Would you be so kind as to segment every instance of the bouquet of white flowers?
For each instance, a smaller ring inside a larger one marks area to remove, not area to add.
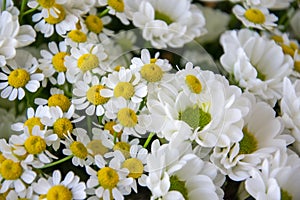
[[[134,199],[189,200],[235,199],[284,200],[300,199],[299,185],[300,181],[300,43],[300,0],[232,0],[228,1],[156,0],[0,0],[0,199],[16,200],[20,199],[47,200],[97,199],[110,200]]]

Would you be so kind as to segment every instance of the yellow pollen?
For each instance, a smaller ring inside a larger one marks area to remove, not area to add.
[[[162,70],[159,66],[154,63],[149,63],[151,64],[145,64],[141,69],[141,74],[143,78],[149,82],[157,82],[161,80],[163,76],[163,72]]]
[[[187,75],[185,81],[191,91],[192,92],[198,94],[202,91],[202,87],[201,83],[197,77],[193,75]]]
[[[70,200],[74,199],[71,197],[73,197],[72,193],[68,188],[63,185],[54,185],[56,186],[52,186],[49,190],[46,197],[48,197],[45,199],[50,200]]]
[[[105,167],[101,169],[97,172],[98,178],[98,180],[101,186],[105,189],[111,189],[115,188],[119,181],[119,176],[117,172],[113,169],[109,167]]]
[[[65,10],[64,10],[63,6],[59,5],[60,4],[55,4],[54,8],[55,6],[55,8],[60,11],[55,11],[58,16],[57,18],[54,17],[50,15],[49,16],[48,18],[45,18],[45,21],[50,24],[57,24],[64,20],[66,16]]]
[[[44,129],[44,126],[41,122],[40,118],[38,117],[32,117],[25,121],[24,126],[27,126],[29,130],[29,133],[31,133],[34,126],[39,126],[41,130]]]
[[[97,34],[98,34],[102,31],[103,27],[103,23],[101,19],[101,18],[97,17],[99,16],[94,15],[90,15],[86,17],[85,22],[89,31],[93,32]]]
[[[120,110],[119,109],[119,113],[118,111],[117,117],[121,125],[125,127],[133,127],[137,124],[138,120],[136,113],[131,109],[129,108],[124,108]]]
[[[13,160],[7,159],[6,160],[2,162],[0,168],[0,172],[2,176],[5,180],[16,180],[20,178],[23,172],[23,170],[20,163],[18,162],[14,162]]]
[[[46,143],[44,139],[39,136],[31,136],[27,138],[24,144],[26,151],[30,154],[34,154],[34,155],[42,153],[45,149],[46,151]]]
[[[294,50],[298,50],[298,46],[297,43],[293,42],[290,42],[290,47]]]
[[[124,9],[125,5],[123,0],[108,0],[107,2],[110,7],[111,7],[118,12],[124,12]]]
[[[106,88],[102,85],[95,85],[91,87],[90,87],[86,94],[88,101],[95,105],[101,105],[105,103],[110,99],[108,98],[102,97],[100,94],[100,90],[103,90],[101,89]]]
[[[129,99],[134,95],[134,88],[132,84],[128,82],[119,82],[114,89],[114,96],[117,97],[123,97],[128,100]]]
[[[55,54],[52,59],[52,63],[54,68],[57,72],[65,72],[67,69],[64,63],[65,59],[64,61],[66,55],[70,55],[68,53],[64,52],[60,52],[56,54]]]
[[[70,146],[70,149],[75,156],[81,159],[85,159],[87,157],[88,153],[87,149],[84,145],[84,144],[78,141],[74,141]]]
[[[248,130],[245,126],[243,129],[243,133],[244,135],[242,139],[239,143],[240,148],[239,153],[240,154],[250,154],[256,151],[258,147],[258,142],[254,135],[248,131]]]
[[[8,77],[8,81],[9,85],[15,88],[18,88],[23,87],[27,84],[30,79],[30,75],[26,70],[22,69],[15,69],[10,73]]]
[[[4,155],[0,152],[0,167],[2,162],[3,164],[3,161],[7,160],[6,159]]]
[[[256,24],[263,24],[265,21],[265,17],[264,13],[262,13],[259,9],[251,8],[247,10],[244,14],[244,15],[247,20]]]
[[[65,135],[67,135],[73,131],[73,126],[70,120],[66,118],[61,118],[57,119],[53,126],[53,132],[57,134],[59,138],[64,139],[65,137]]]
[[[79,30],[73,30],[68,33],[68,37],[73,41],[77,43],[83,43],[87,41],[87,37],[85,33]]]
[[[118,65],[114,68],[114,70],[119,72],[121,67],[122,66]]]
[[[151,58],[150,61],[150,63],[155,63],[157,60],[157,58]]]
[[[114,125],[116,125],[116,122],[112,121],[108,121],[110,122],[105,123],[104,128],[104,130],[108,130],[110,133],[110,134],[114,135],[115,134],[115,130],[113,128]],[[117,133],[117,137],[120,138],[122,134],[122,131],[121,131]]]
[[[282,37],[278,35],[275,35],[270,38],[272,39],[276,42],[279,43],[283,43],[284,41]]]
[[[88,54],[83,54],[78,60],[77,62],[78,66],[81,70],[85,72],[86,71],[91,70],[99,66],[99,60],[97,56],[93,54],[87,53]]]
[[[113,149],[114,151],[119,150],[121,153],[122,151],[122,153],[126,159],[130,157],[130,144],[129,144],[125,142],[118,142],[114,145]]]
[[[287,54],[293,57],[294,57],[295,50],[289,46],[284,44],[281,45],[281,46],[284,53],[285,54]]]
[[[103,145],[101,140],[98,140],[96,139],[91,141],[87,144],[87,148],[91,150],[92,150],[92,153],[95,157],[95,155],[103,155],[108,152],[108,148]]]
[[[295,61],[294,64],[294,70],[300,73],[300,61]]]
[[[135,158],[130,158],[128,159],[127,159],[123,162],[122,167],[126,168],[130,171],[129,172],[128,176],[136,179],[137,178],[141,177],[141,176],[143,173],[144,168],[143,164],[139,159]]]
[[[48,100],[48,105],[49,107],[54,106],[59,106],[63,112],[67,112],[71,105],[71,103],[69,99],[69,98],[62,94],[55,94],[51,96]]]
[[[55,0],[37,0],[37,1],[41,7],[46,8],[50,8],[54,6],[55,4]]]

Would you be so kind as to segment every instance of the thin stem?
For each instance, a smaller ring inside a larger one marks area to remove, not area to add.
[[[114,140],[113,141],[115,145],[117,141],[117,137],[118,133],[116,132],[114,132]]]
[[[144,148],[148,148],[147,147],[149,144],[151,140],[155,134],[156,133],[151,132],[148,136],[148,137],[143,146]]]
[[[104,10],[98,15],[100,18],[106,15],[107,13],[108,15],[109,9],[107,8]]]
[[[3,0],[2,7],[2,11],[6,10],[6,0]]]
[[[52,163],[47,164],[40,168],[37,169],[43,169],[51,167],[57,165],[66,161],[72,158],[73,156],[74,155],[70,155],[64,158],[59,160]]]

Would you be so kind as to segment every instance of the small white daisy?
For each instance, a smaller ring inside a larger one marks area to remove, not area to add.
[[[61,12],[54,6],[57,4],[64,4],[68,1],[66,0],[29,0],[27,3],[28,7],[33,8],[38,8],[39,11],[40,9],[41,15],[45,18],[49,18],[47,17],[51,16],[55,18],[57,18],[60,16],[57,14]]]
[[[125,25],[129,25],[129,23],[130,23],[127,15],[126,14],[126,2],[125,4],[124,0],[98,0],[98,4],[101,6],[105,6],[109,9],[108,13],[112,15],[114,15]]]
[[[52,175],[48,179],[42,178],[32,184],[33,190],[39,195],[39,199],[50,199],[79,200],[84,199],[86,198],[86,194],[85,189],[86,189],[86,185],[84,182],[80,182],[80,178],[74,174],[75,173],[71,171],[66,174],[63,180],[62,181],[62,176],[60,171],[59,170],[55,170]]]
[[[35,92],[39,89],[40,85],[40,81],[43,81],[44,75],[36,72],[38,67],[38,63],[36,59],[28,52],[24,50],[18,50],[16,55],[14,59],[8,61],[6,66],[2,67],[1,69],[4,73],[0,72],[0,90],[2,90],[1,95],[2,98],[7,98],[12,101],[18,98],[20,100],[24,98],[25,94],[25,89],[31,93]]]

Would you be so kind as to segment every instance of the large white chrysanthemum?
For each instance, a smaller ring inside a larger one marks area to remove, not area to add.
[[[1,23],[0,30],[0,67],[1,67],[5,65],[7,59],[12,59],[16,54],[16,48],[23,47],[28,45],[35,41],[36,33],[32,27],[28,25],[22,25],[20,26],[17,15],[12,15],[10,12],[6,11],[2,11],[4,12],[0,12],[0,25]]]
[[[241,87],[263,100],[268,102],[273,106],[277,100],[281,98],[282,94],[282,82],[284,77],[290,75],[293,67],[293,61],[290,56],[284,55],[280,46],[279,46],[273,41],[260,36],[256,32],[245,29],[238,31],[226,31],[221,37],[221,43],[225,53],[221,56],[220,61],[224,68],[230,75],[230,79]]]
[[[183,0],[179,2],[176,0],[145,0],[140,3],[138,11],[133,13],[133,24],[137,27],[142,29],[144,39],[151,42],[152,45],[157,48],[164,48],[168,46],[173,47],[182,47],[186,43],[192,41],[196,37],[200,36],[206,32],[205,25],[205,19],[201,11],[188,0]]]

